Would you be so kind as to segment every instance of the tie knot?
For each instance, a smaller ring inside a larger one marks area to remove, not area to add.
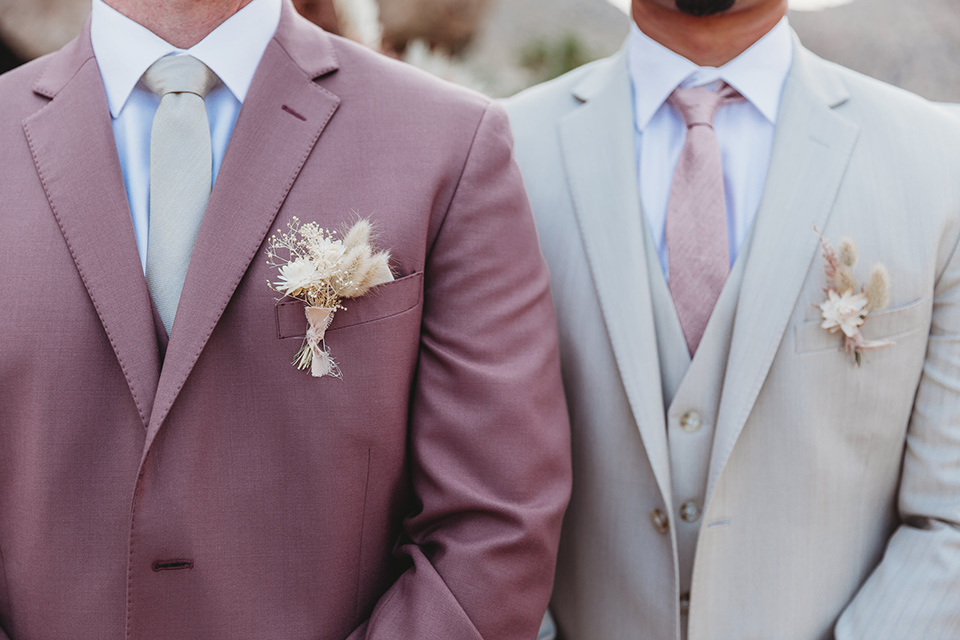
[[[207,94],[218,82],[218,77],[204,63],[190,55],[174,55],[162,57],[152,64],[143,76],[144,83],[151,91],[162,97],[170,93],[192,93],[204,98]]]
[[[712,91],[701,87],[683,88],[676,88],[668,99],[668,103],[672,105],[682,116],[688,128],[698,125],[704,125],[712,127],[715,114],[722,104],[741,100],[742,96],[733,87],[723,82],[717,91]]]

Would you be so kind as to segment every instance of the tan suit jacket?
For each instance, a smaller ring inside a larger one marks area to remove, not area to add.
[[[757,217],[736,311],[717,415],[692,578],[688,627],[691,640],[960,639],[960,122],[920,98],[819,59],[797,43],[779,117],[765,192]],[[667,435],[678,428],[684,407],[664,408],[638,189],[630,86],[624,51],[508,100],[521,165],[549,266],[561,330],[561,356],[573,427],[574,493],[564,526],[552,608],[562,640],[662,640],[679,637],[681,624],[676,525],[683,496],[673,495]],[[868,319],[863,331],[868,338],[890,338],[896,345],[864,355],[862,367],[841,350],[841,339],[821,329],[818,308],[826,282],[815,226],[831,239],[854,238],[862,253],[857,275],[863,281],[876,261],[888,267],[892,285],[891,305]],[[660,510],[668,521],[647,518]]]

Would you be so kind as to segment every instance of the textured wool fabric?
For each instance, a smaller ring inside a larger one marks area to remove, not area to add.
[[[210,195],[212,180],[212,155],[209,123],[203,99],[218,81],[216,75],[200,61],[190,55],[164,56],[152,65],[143,76],[143,81],[149,89],[162,98],[154,118],[150,141],[150,207],[146,280],[168,336],[171,331],[190,259]]]
[[[285,2],[280,24],[251,83],[200,228],[161,367],[152,302],[140,264],[102,83],[87,32],[65,49],[0,78],[0,235],[9,247],[0,256],[0,554],[0,628],[15,640],[223,639],[388,640],[411,638],[522,640],[534,637],[549,596],[561,522],[570,489],[569,438],[548,280],[502,107],[314,28]],[[350,227],[358,213],[371,220],[397,279],[340,309],[325,337],[344,378],[315,378],[291,365],[304,337],[302,307],[298,329],[267,282],[278,274],[267,262],[264,239],[296,218],[332,229]]]
[[[724,177],[720,149],[713,127],[713,119],[721,105],[739,98],[737,91],[724,83],[716,92],[698,87],[675,90],[667,100],[681,115],[687,127],[686,138],[672,181],[666,221],[666,239],[669,269],[669,284],[675,308],[691,355],[695,353],[730,269]]]
[[[671,640],[681,637],[677,520],[688,497],[673,491],[669,433],[680,428],[685,411],[696,410],[715,422],[690,590],[689,639],[862,640],[957,639],[960,635],[960,241],[960,122],[939,106],[821,60],[798,44],[784,92],[764,197],[752,231],[733,327],[716,415],[691,393],[687,406],[665,406],[639,198],[630,83],[624,51],[507,101],[517,149],[551,275],[560,329],[562,362],[572,425],[575,480],[565,521],[551,610],[562,640]],[[849,236],[860,246],[859,282],[866,280],[872,263],[883,263],[891,274],[891,306],[870,316],[862,328],[866,339],[892,339],[896,345],[864,354],[860,368],[842,348],[842,337],[822,330],[817,305],[824,301],[825,276],[814,224],[833,242]]]

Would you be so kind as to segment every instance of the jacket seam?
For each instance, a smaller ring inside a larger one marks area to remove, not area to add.
[[[363,573],[362,566],[364,534],[364,529],[366,520],[367,504],[369,490],[371,461],[372,457],[372,447],[368,447],[366,461],[366,477],[364,487],[364,493],[362,505],[357,560],[357,574],[355,598],[355,613],[354,618],[356,623],[360,624],[361,585]]]
[[[3,590],[0,594],[4,596],[6,603],[7,613],[12,615],[12,608],[10,605],[11,592],[9,586],[9,582],[7,574],[2,545],[0,545],[0,574],[2,574],[3,585]],[[0,625],[0,630],[2,630],[2,625]],[[1,608],[0,613],[3,613]]]
[[[442,233],[450,212],[461,188],[467,168],[474,151],[479,133],[489,113],[493,103],[489,102],[485,107],[478,121],[472,136],[471,141],[457,177],[456,185],[442,216],[435,235],[427,252],[428,257],[431,254]]]

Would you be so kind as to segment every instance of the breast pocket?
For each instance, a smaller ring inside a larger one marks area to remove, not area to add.
[[[904,305],[872,313],[868,316],[861,330],[862,335],[868,340],[888,340],[895,342],[921,330],[928,315],[929,298],[921,298]],[[796,351],[801,354],[840,350],[843,346],[843,335],[839,333],[833,334],[821,327],[821,319],[799,323],[796,327]]]
[[[423,278],[423,272],[417,272],[376,287],[360,298],[343,300],[342,304],[345,308],[337,311],[327,333],[353,326],[379,321],[405,312],[417,306],[421,301]],[[282,300],[276,304],[276,321],[278,338],[304,338],[308,327],[304,312],[304,303],[298,300]]]

